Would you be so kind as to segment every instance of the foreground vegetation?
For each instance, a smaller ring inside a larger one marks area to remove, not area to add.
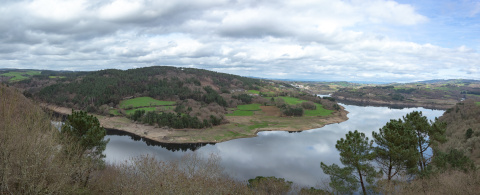
[[[326,174],[330,175],[331,180],[329,184],[333,191],[342,194],[349,194],[355,192],[360,186],[363,194],[372,193],[388,194],[393,193],[403,194],[408,193],[426,193],[439,192],[443,193],[450,192],[456,192],[451,189],[440,191],[435,190],[427,183],[437,179],[438,175],[451,174],[461,174],[469,178],[479,176],[473,160],[464,155],[463,151],[449,147],[443,150],[437,147],[447,141],[445,134],[447,124],[438,120],[430,121],[420,112],[415,111],[397,120],[393,119],[377,132],[372,132],[373,141],[357,130],[348,132],[345,138],[338,140],[335,146],[340,153],[340,160],[344,166],[332,165],[327,165],[322,162],[321,167]],[[466,181],[464,191],[460,194],[474,194],[479,189],[480,179],[474,178],[473,181]],[[407,183],[408,178],[422,182],[421,186],[412,185]],[[406,186],[415,186],[415,190],[404,188]]]
[[[219,164],[219,157],[214,155],[204,158],[194,153],[186,155],[181,160],[168,162],[160,161],[148,156],[133,158],[129,162],[117,164],[103,164],[100,152],[104,143],[98,139],[102,132],[95,119],[82,112],[75,112],[66,128],[81,125],[75,129],[93,124],[91,134],[92,141],[81,141],[82,137],[76,137],[66,129],[59,130],[52,125],[51,120],[40,108],[14,89],[0,85],[0,194],[288,194],[322,194],[347,193],[358,190],[354,188],[338,188],[342,183],[336,183],[318,188],[302,188],[281,178],[260,176],[244,182],[234,180],[224,173],[224,169]],[[434,152],[434,158],[430,161],[402,161],[396,158],[395,170],[402,171],[395,174],[384,170],[383,177],[375,180],[366,180],[365,187],[367,193],[396,194],[477,194],[480,189],[480,173],[467,166],[469,161],[461,152],[450,150],[450,152]],[[357,151],[368,151],[371,146],[367,139],[358,132],[351,132],[337,143],[345,168],[332,166],[333,170],[346,170],[340,174],[349,178],[344,184],[359,182],[352,174],[357,174],[356,170],[352,172],[348,167],[359,165],[361,170],[368,169],[363,163],[375,157],[362,152],[359,156],[344,154],[355,151],[347,149],[357,142],[363,149]],[[401,139],[397,136],[387,137],[388,133],[400,127],[406,121],[423,118],[419,113],[407,115],[403,120],[392,120],[374,137],[379,147],[388,145],[382,145],[379,138]],[[407,170],[409,162],[420,163],[426,162],[426,169],[422,170],[416,165],[416,171]],[[458,112],[454,109],[449,113],[462,113],[467,121],[471,112],[464,111],[467,107],[458,106]],[[409,147],[398,147],[404,150],[399,157],[409,158]],[[252,128],[266,125],[263,123],[255,123]],[[395,152],[393,145],[389,145],[388,151]],[[476,136],[476,129],[470,136],[466,140]],[[373,150],[377,157],[381,150]],[[74,122],[76,118],[89,118]],[[427,139],[426,145],[433,147]],[[93,149],[89,143],[96,143]],[[430,127],[435,126],[434,122],[429,124]],[[412,153],[417,158],[419,153]]]
[[[478,103],[471,100],[466,100],[466,101],[459,103],[453,107],[447,110],[443,116],[438,119],[447,123],[446,131],[445,133],[449,138],[445,144],[440,145],[440,149],[446,151],[450,148],[452,148],[462,152],[467,156],[474,160],[476,164],[480,164],[480,106]]]
[[[213,155],[208,158],[201,157],[194,153],[184,156],[181,160],[168,162],[159,161],[150,156],[143,156],[132,159],[128,162],[117,164],[103,164],[101,152],[105,145],[102,134],[103,128],[99,128],[98,123],[95,119],[83,112],[75,112],[70,116],[67,124],[60,131],[52,125],[50,117],[46,114],[36,105],[15,90],[0,84],[0,194],[272,194],[280,194],[294,190],[292,187],[277,189],[278,182],[265,180],[255,182],[255,186],[249,186],[246,182],[237,181],[224,174],[224,170],[219,164],[219,158]],[[91,141],[83,140],[85,136],[75,136],[81,132],[91,135]],[[85,131],[72,131],[72,128],[80,129],[86,127]],[[84,118],[85,120],[74,120],[77,118]]]

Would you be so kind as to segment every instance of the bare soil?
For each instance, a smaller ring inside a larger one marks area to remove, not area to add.
[[[260,106],[260,107],[262,111],[263,112],[264,112],[266,116],[281,116],[281,111],[278,107],[270,106]]]

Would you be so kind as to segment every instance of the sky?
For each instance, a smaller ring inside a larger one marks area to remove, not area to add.
[[[436,79],[480,79],[480,0],[405,0],[397,1],[375,0],[155,0],[27,0],[1,0],[0,8],[0,68],[65,70],[88,71],[106,69],[128,69],[151,66],[168,66],[197,68],[245,76],[279,79],[333,81],[409,82]]]

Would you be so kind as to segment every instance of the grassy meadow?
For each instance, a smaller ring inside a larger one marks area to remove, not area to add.
[[[315,102],[316,108],[315,110],[305,110],[304,113],[305,116],[328,116],[335,111],[326,109],[320,104],[316,103]],[[300,104],[303,102],[307,102],[306,100],[302,100],[297,98],[291,97],[281,96],[276,98],[280,98],[284,99],[285,103],[289,105],[295,105]]]
[[[328,116],[332,114],[335,111],[331,110],[324,109],[322,105],[315,102],[316,108],[315,110],[305,110],[304,113],[305,116]]]
[[[125,109],[130,107],[133,108],[145,107],[158,106],[169,106],[174,105],[177,103],[174,101],[163,101],[154,99],[150,97],[139,97],[135,98],[126,100],[120,102],[120,107]]]
[[[1,76],[12,77],[9,81],[17,81],[24,80],[28,78],[27,76],[39,75],[42,73],[39,71],[33,71],[19,72],[13,71],[11,72],[0,74]]]
[[[228,116],[253,116],[255,111],[260,111],[260,104],[247,104],[245,105],[238,105],[236,110],[233,111],[235,112],[225,115]]]

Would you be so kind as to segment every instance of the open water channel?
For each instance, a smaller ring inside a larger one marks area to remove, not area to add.
[[[229,175],[239,180],[243,181],[260,176],[273,176],[283,178],[303,186],[316,186],[323,180],[328,178],[320,168],[321,160],[328,165],[335,163],[340,165],[339,154],[335,147],[336,141],[344,136],[349,131],[357,130],[366,134],[371,139],[371,131],[377,131],[391,119],[397,119],[415,110],[420,111],[431,120],[442,115],[444,111],[419,108],[392,109],[387,107],[379,107],[346,105],[342,104],[348,112],[349,120],[336,124],[331,124],[321,128],[303,131],[299,133],[291,133],[282,131],[260,132],[257,137],[237,139],[215,144],[188,144],[184,145],[172,144],[164,144],[142,139],[137,136],[130,135],[117,131],[109,130],[107,136],[110,140],[105,151],[107,163],[120,163],[140,155],[149,155],[165,161],[178,159],[187,153],[195,152],[200,155],[207,157],[213,153],[221,156],[221,163]]]

